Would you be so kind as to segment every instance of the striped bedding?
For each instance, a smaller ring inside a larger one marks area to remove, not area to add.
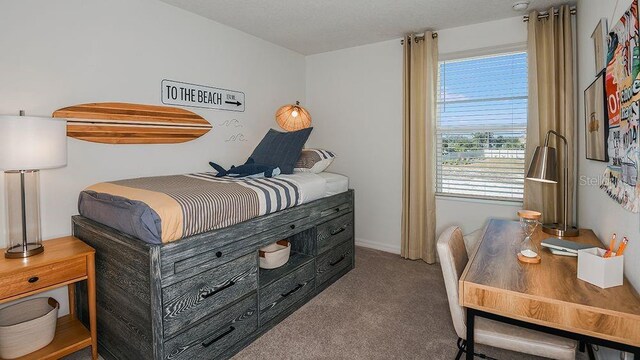
[[[101,183],[93,185],[81,192],[79,202],[79,211],[81,215],[117,229],[151,243],[166,243],[197,234],[225,227],[301,204],[302,198],[301,190],[295,180],[282,177],[272,178],[216,178],[214,173],[197,173],[193,174],[142,178]]]

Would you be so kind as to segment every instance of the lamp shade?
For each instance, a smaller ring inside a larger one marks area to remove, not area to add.
[[[47,169],[65,166],[67,161],[66,121],[59,119],[41,117],[21,116],[0,116],[0,170],[36,170]]]
[[[307,110],[300,106],[298,101],[295,105],[286,105],[279,108],[276,112],[276,121],[281,128],[287,131],[295,131],[307,128],[311,125],[311,117]]]
[[[557,167],[557,153],[555,148],[547,146],[538,146],[535,151],[526,177],[529,180],[550,183],[556,183],[559,181]]]

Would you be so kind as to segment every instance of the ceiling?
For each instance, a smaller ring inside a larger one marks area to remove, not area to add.
[[[516,0],[241,0],[160,0],[168,3],[305,55],[313,54],[398,38],[409,32],[421,32],[427,29],[437,30],[522,15],[527,12],[514,12],[511,7]],[[569,0],[531,0],[529,10],[536,9],[541,10],[567,2]]]

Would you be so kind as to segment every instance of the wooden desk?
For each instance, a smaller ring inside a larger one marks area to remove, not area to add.
[[[5,248],[0,250],[0,304],[16,300],[66,285],[68,289],[70,314],[58,319],[55,336],[52,342],[43,348],[20,358],[20,360],[33,359],[58,359],[88,346],[92,346],[92,356],[94,360],[98,359],[97,345],[96,310],[95,286],[94,249],[76,238],[70,236],[42,242],[46,250],[42,253],[23,259],[4,259]],[[90,327],[89,331],[77,318],[75,302],[75,283],[87,280]]]
[[[467,359],[473,359],[473,338],[474,316],[479,316],[553,334],[571,338],[591,344],[597,344],[634,353],[636,358],[640,360],[640,297],[625,278],[624,285],[607,289],[601,289],[577,278],[577,258],[554,255],[539,245],[541,241],[552,236],[537,230],[532,239],[540,247],[541,264],[522,264],[516,258],[523,235],[518,221],[491,220],[478,247],[472,255],[459,281],[460,305],[467,308]],[[566,238],[569,240],[592,244],[596,247],[604,247],[592,231],[580,229],[580,237]]]

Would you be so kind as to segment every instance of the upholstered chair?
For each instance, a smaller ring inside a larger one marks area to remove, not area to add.
[[[563,360],[575,360],[577,345],[575,341],[482,318],[478,316],[475,320],[475,343],[548,358]],[[459,338],[458,343],[459,351],[455,360],[460,359],[465,350],[466,328],[465,312],[463,307],[459,305],[458,281],[468,261],[468,254],[466,249],[462,231],[457,227],[449,227],[440,236],[437,243],[437,249],[441,265],[452,318],[455,330]],[[479,236],[479,240],[483,237]]]

